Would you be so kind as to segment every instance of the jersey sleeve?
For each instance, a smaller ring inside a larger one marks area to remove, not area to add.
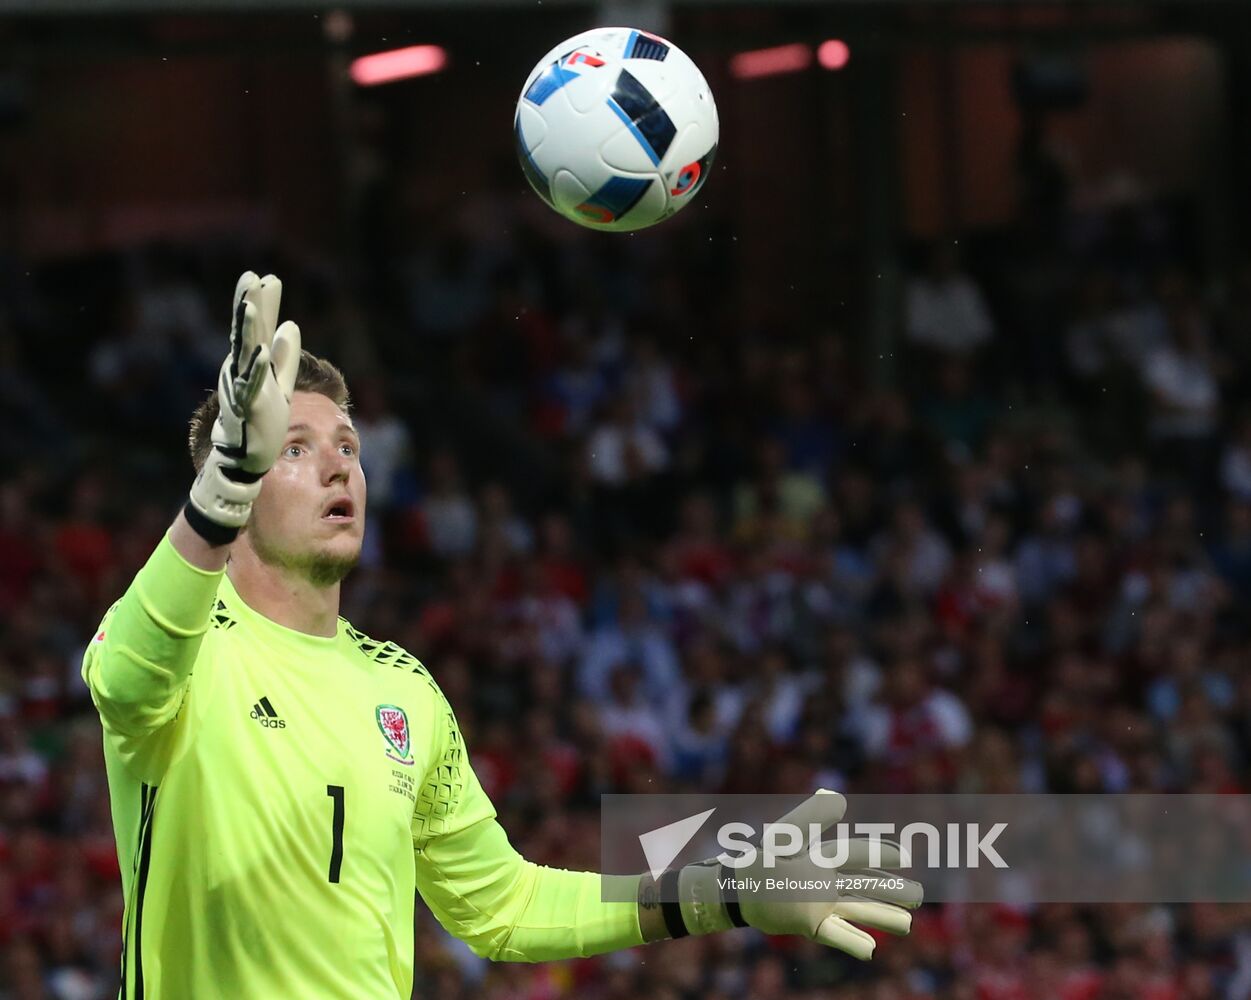
[[[471,768],[453,714],[439,692],[441,746],[419,796],[412,825],[418,890],[440,924],[481,956],[500,961],[540,962],[593,955],[643,944],[636,902],[602,902],[599,874],[550,868],[524,860],[509,842],[491,804]]]
[[[81,672],[100,715],[107,738],[113,742],[124,761],[141,764],[145,780],[154,780],[168,763],[168,729],[179,711],[206,630],[222,572],[208,572],[192,566],[180,555],[166,535],[123,596],[106,615],[84,655]]]

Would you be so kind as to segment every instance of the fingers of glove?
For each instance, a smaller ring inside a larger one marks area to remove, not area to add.
[[[840,876],[856,879],[864,879],[865,888],[854,890],[856,895],[912,909],[917,908],[923,901],[923,886],[919,882],[875,869],[856,870],[843,868],[839,872]]]
[[[823,841],[820,850],[823,857],[839,868],[902,868],[903,852],[899,845],[892,842],[867,838],[849,838],[840,840]]]
[[[243,412],[236,397],[232,358],[228,357],[223,363],[219,373],[218,394],[219,405],[222,416],[229,414],[238,420],[243,418]]]
[[[239,304],[243,299],[246,293],[255,286],[258,285],[260,280],[254,271],[246,271],[240,277],[237,282],[236,287],[232,301],[232,310],[237,310]]]
[[[249,415],[270,373],[270,357],[268,347],[259,343],[255,348],[251,361],[246,371],[235,379],[234,392],[236,406],[245,417]]]
[[[253,300],[259,307],[265,337],[269,338],[277,326],[280,305],[282,293],[282,283],[274,274],[269,274],[260,279],[256,295]]]
[[[820,944],[840,950],[860,960],[867,960],[871,958],[876,944],[875,940],[866,932],[853,926],[836,914],[830,914],[818,927],[813,939]]]
[[[804,832],[806,841],[807,832],[812,824],[818,824],[820,829],[824,830],[836,823],[842,818],[846,810],[846,799],[840,793],[825,789],[819,789],[815,794],[780,818],[774,823],[794,825]]]
[[[278,384],[284,397],[289,401],[293,393],[301,355],[301,333],[298,325],[291,321],[286,321],[280,326],[275,334],[270,357]]]
[[[247,381],[251,379],[254,366],[264,339],[260,336],[260,325],[258,306],[246,297],[239,302],[236,312],[235,329],[232,333],[233,376],[237,381],[241,379]]]
[[[834,914],[846,920],[896,935],[906,935],[911,929],[912,917],[908,911],[897,906],[872,900],[848,899],[835,904],[833,910]]]
[[[237,283],[232,302],[231,350],[233,359],[237,367],[239,361],[244,352],[243,348],[244,328],[244,308],[245,296],[259,284],[259,279],[254,272],[248,271],[241,275]]]

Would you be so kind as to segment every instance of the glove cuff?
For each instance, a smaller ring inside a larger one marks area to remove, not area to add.
[[[737,883],[737,877],[734,871],[723,865],[719,868],[722,888],[721,897],[725,907],[727,915],[734,927],[746,927],[750,925],[743,916],[740,904]]]
[[[661,902],[662,915],[669,937],[675,940],[688,936],[690,932],[683,916],[680,903],[680,871],[671,869],[664,872],[659,879],[658,886]]]
[[[209,454],[190,491],[188,505],[198,516],[188,516],[189,524],[212,545],[229,544],[249,519],[253,503],[261,489],[261,481],[239,482],[226,475],[230,463],[215,447]],[[233,532],[228,538],[225,532]]]
[[[685,866],[678,874],[678,895],[681,915],[686,931],[691,934],[700,935],[727,930],[744,924],[736,924],[732,917],[721,884],[731,885],[738,874],[713,861]],[[733,909],[738,910],[736,890],[729,890],[733,893]]]
[[[183,512],[189,524],[196,533],[212,546],[219,546],[231,544],[238,536],[241,529],[237,527],[230,527],[218,524],[207,517],[196,507],[193,501],[189,498],[183,507]]]

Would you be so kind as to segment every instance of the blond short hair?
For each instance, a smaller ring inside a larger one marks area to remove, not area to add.
[[[301,354],[294,390],[317,393],[327,397],[346,413],[350,410],[350,393],[342,372],[332,363],[305,350]],[[197,473],[201,470],[212,448],[211,431],[219,413],[219,400],[215,389],[197,407],[190,420],[188,444],[190,455]]]

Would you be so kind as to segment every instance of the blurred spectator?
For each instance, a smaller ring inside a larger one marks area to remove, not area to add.
[[[1210,550],[1214,568],[1240,599],[1251,598],[1251,497],[1239,496],[1229,502],[1226,507],[1224,531],[1219,539],[1213,543]]]
[[[1251,415],[1244,415],[1233,428],[1224,450],[1221,462],[1221,485],[1230,493],[1243,502],[1251,502]]]
[[[411,317],[418,330],[434,338],[451,339],[468,331],[478,322],[492,299],[486,261],[476,248],[450,225],[445,225],[433,234],[406,264]]]
[[[1217,428],[1220,398],[1217,364],[1209,343],[1204,319],[1198,305],[1179,292],[1177,301],[1170,304],[1169,321],[1171,340],[1146,354],[1142,377],[1153,404],[1150,432],[1162,454],[1162,460],[1169,471],[1194,474],[1203,472],[1202,463]]]
[[[669,737],[655,708],[642,694],[642,670],[627,660],[611,670],[608,680],[608,694],[600,709],[600,723],[616,754],[634,759],[634,747],[641,748],[654,764],[668,766]]]
[[[662,434],[668,434],[676,430],[682,417],[682,403],[676,376],[672,367],[661,354],[656,339],[646,335],[635,341],[624,390],[635,400],[641,422]]]
[[[403,420],[391,409],[385,382],[376,377],[352,380],[352,422],[360,437],[361,463],[368,486],[368,504],[371,512],[385,513],[391,509],[406,487],[401,477],[411,474],[411,436]]]
[[[625,664],[634,664],[641,676],[640,690],[654,711],[675,694],[680,674],[676,650],[662,628],[650,620],[645,599],[637,590],[632,589],[622,594],[615,621],[607,622],[589,634],[578,671],[578,690],[587,698],[600,704],[608,700],[611,677]]]
[[[430,488],[422,507],[430,550],[436,555],[445,558],[467,555],[472,551],[477,541],[478,519],[476,507],[462,483],[458,461],[450,452],[439,450],[430,458]]]
[[[952,557],[950,547],[941,534],[932,528],[921,505],[912,499],[898,503],[893,511],[891,529],[883,532],[874,540],[875,560],[880,565],[892,563],[905,592],[930,596],[939,588],[951,563]]]
[[[482,490],[479,507],[480,531],[484,547],[497,546],[511,557],[531,552],[534,544],[534,534],[526,520],[514,511],[511,493],[502,483],[494,482],[486,485]]]
[[[919,346],[929,348],[942,354],[967,355],[990,340],[994,333],[994,325],[982,293],[973,279],[961,269],[959,257],[954,241],[945,240],[937,243],[931,248],[925,272],[909,279],[906,291],[906,329],[909,339]]]
[[[880,788],[894,792],[937,790],[923,787],[918,783],[919,767],[933,764],[948,782],[955,776],[957,752],[967,745],[972,737],[972,722],[964,705],[957,696],[928,682],[923,666],[912,659],[893,664],[888,672],[883,701],[871,706],[856,723],[867,757],[880,764]]]
[[[575,438],[586,431],[594,415],[608,395],[608,383],[595,363],[590,346],[582,335],[569,340],[565,363],[551,376],[542,395],[538,417],[538,429],[553,436],[561,435]]]
[[[601,485],[612,488],[624,486],[631,482],[644,479],[664,469],[669,459],[667,449],[657,432],[637,415],[636,409],[629,396],[623,395],[608,403],[604,418],[592,428],[587,445],[587,453],[592,478]]]
[[[785,535],[797,540],[806,538],[812,519],[826,503],[822,481],[810,471],[787,467],[786,449],[782,439],[771,437],[762,440],[757,449],[756,475],[753,481],[742,483],[736,488],[734,497],[735,537],[748,542],[768,532],[771,517],[777,517]]]
[[[973,372],[966,362],[956,359],[944,359],[939,365],[929,386],[921,411],[925,426],[945,447],[950,457],[964,462],[980,450],[995,413],[994,405],[973,379]]]

